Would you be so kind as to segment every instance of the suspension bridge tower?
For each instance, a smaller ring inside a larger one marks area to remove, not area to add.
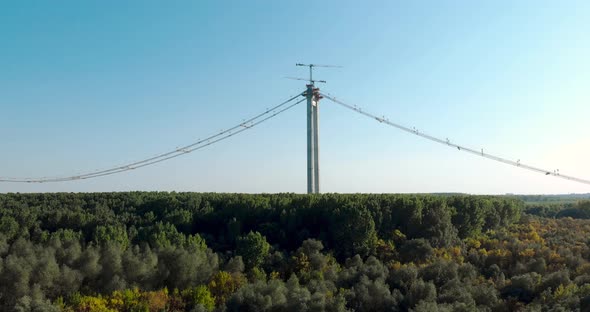
[[[297,66],[302,66],[309,67],[309,79],[293,78],[291,79],[303,80],[308,81],[307,88],[305,95],[307,99],[307,194],[320,193],[319,156],[319,102],[322,97],[319,92],[319,88],[315,87],[315,82],[324,83],[327,81],[321,80],[313,80],[313,67],[339,67],[341,66],[310,64],[302,64],[298,63]]]
[[[320,192],[319,185],[320,185],[319,172],[319,101],[322,97],[319,93],[319,88],[315,88],[315,84],[311,83],[307,85],[307,89],[305,94],[307,98],[307,192],[310,194]]]

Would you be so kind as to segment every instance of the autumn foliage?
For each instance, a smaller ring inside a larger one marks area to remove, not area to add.
[[[513,198],[481,196],[381,195],[260,195],[169,193],[107,193],[103,194],[0,194],[0,310],[8,311],[276,311],[583,311],[590,308],[590,221],[566,217],[555,219],[523,214],[523,203]]]

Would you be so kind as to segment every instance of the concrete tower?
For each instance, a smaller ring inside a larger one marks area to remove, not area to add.
[[[314,84],[308,84],[306,93],[307,101],[307,192],[310,194],[320,192],[319,186],[320,182],[319,175],[319,102],[321,96],[319,93],[319,88],[315,88]]]

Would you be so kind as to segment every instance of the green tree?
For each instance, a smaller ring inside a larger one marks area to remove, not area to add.
[[[182,295],[185,299],[188,304],[188,308],[195,308],[200,305],[208,311],[212,311],[215,307],[215,299],[212,295],[206,285],[200,285],[195,287],[187,289],[182,292]]]
[[[101,226],[103,225],[95,227],[93,235],[93,241],[98,245],[103,245],[108,242],[111,243],[116,243],[120,245],[125,250],[129,245],[129,240],[125,226],[115,226],[111,225]]]
[[[332,244],[339,258],[344,259],[358,254],[363,258],[374,252],[378,241],[374,222],[370,212],[363,207],[353,206],[353,203],[347,203],[335,211],[332,216],[330,230],[332,233]]]
[[[255,267],[259,267],[263,263],[264,259],[268,256],[270,248],[270,244],[267,242],[265,237],[258,232],[251,232],[246,235],[238,238],[237,243],[236,253],[241,256],[247,269],[250,270]]]
[[[424,239],[413,239],[406,242],[400,249],[400,255],[401,259],[405,262],[412,262],[410,261],[422,262],[426,261],[430,259],[434,256],[434,251],[432,247],[428,241]]]
[[[7,240],[11,240],[17,236],[19,230],[19,226],[17,221],[12,217],[8,216],[4,216],[0,218],[0,233],[4,235],[5,236]]]

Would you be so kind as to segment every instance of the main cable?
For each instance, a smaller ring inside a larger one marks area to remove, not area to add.
[[[27,183],[61,182],[87,179],[115,174],[147,166],[178,157],[213,144],[226,139],[258,125],[292,108],[298,104],[306,100],[305,98],[283,108],[281,108],[305,93],[304,91],[273,107],[226,130],[222,130],[219,132],[206,138],[182,147],[177,148],[171,151],[163,153],[138,161],[102,170],[97,170],[92,172],[70,176],[46,178],[48,177],[36,178],[16,178],[0,177],[0,182]]]
[[[238,130],[233,132],[228,133],[221,137],[212,141],[208,141],[206,144],[195,146],[192,148],[184,150],[181,154],[174,154],[172,155],[135,166],[130,169],[131,170],[147,166],[168,160],[203,148],[218,142],[229,138],[235,135],[252,128],[259,124],[264,122],[290,109],[306,100],[307,99],[302,99],[282,109],[275,112],[271,115],[264,118]],[[118,173],[119,172],[108,172],[106,173],[96,174],[89,177],[84,177],[80,179],[85,179],[102,176]]]
[[[366,111],[355,105],[347,104],[331,96],[321,92],[322,96],[337,104],[377,121],[404,131],[441,144],[456,148],[460,151],[466,152],[499,162],[540,173],[547,175],[551,175],[560,178],[584,184],[590,185],[590,180],[562,174],[557,170],[547,170],[522,163],[520,160],[516,161],[511,160],[487,153],[482,150],[480,151],[474,149],[450,142],[448,139],[444,140],[419,131],[415,128],[411,129],[407,127],[390,121],[384,117],[379,117]]]

